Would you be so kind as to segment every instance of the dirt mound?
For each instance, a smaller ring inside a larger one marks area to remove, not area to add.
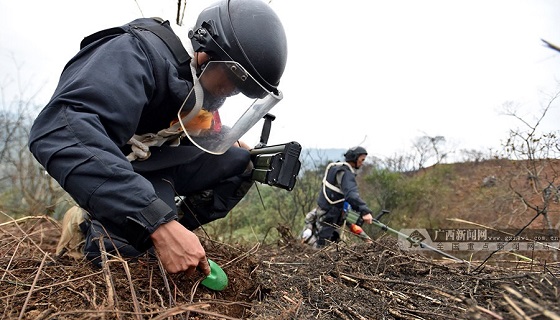
[[[203,239],[209,258],[219,263],[228,276],[230,285],[222,292],[214,292],[198,284],[201,278],[188,278],[184,275],[167,275],[156,261],[142,258],[132,261],[110,256],[103,268],[96,268],[86,261],[75,261],[67,257],[57,258],[53,256],[60,229],[57,221],[44,217],[30,217],[0,225],[0,258],[2,269],[0,280],[1,319],[312,319],[560,319],[559,264],[519,264],[508,267],[497,267],[488,265],[479,272],[472,272],[477,264],[433,259],[400,251],[394,238],[382,237],[373,244],[340,244],[318,252],[287,237],[275,246],[269,247],[257,245],[250,247],[223,244]]]

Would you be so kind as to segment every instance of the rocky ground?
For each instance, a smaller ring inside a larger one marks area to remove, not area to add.
[[[528,262],[490,261],[481,266],[482,261],[459,262],[436,256],[429,257],[399,250],[394,237],[382,236],[372,244],[360,244],[349,241],[317,251],[298,243],[287,229],[278,228],[283,240],[273,246],[252,246],[230,245],[203,239],[208,256],[222,267],[230,279],[226,290],[215,292],[200,285],[200,278],[165,274],[157,263],[143,258],[134,261],[108,256],[104,267],[96,268],[86,261],[77,261],[68,257],[54,258],[55,247],[60,233],[59,223],[47,217],[28,217],[0,224],[0,318],[5,319],[360,319],[560,319],[560,264],[544,260]]]

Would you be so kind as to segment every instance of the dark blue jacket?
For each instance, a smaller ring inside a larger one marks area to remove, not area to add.
[[[85,209],[104,225],[127,229],[127,224],[131,221],[137,222],[149,235],[160,225],[177,217],[175,211],[158,198],[150,182],[134,170],[133,165],[125,158],[127,143],[133,135],[159,131],[168,127],[192,86],[192,82],[178,77],[178,65],[171,51],[156,35],[148,31],[134,28],[128,24],[122,27],[129,32],[107,36],[86,46],[69,61],[61,75],[59,83],[51,99],[35,120],[30,133],[29,146],[35,157],[71,196]],[[135,228],[128,228],[128,234],[122,235],[133,243],[137,242]],[[151,19],[139,19],[131,23],[158,23]]]
[[[360,197],[357,183],[355,178],[356,176],[355,172],[345,163],[339,162],[331,166],[326,173],[325,178],[328,183],[340,189],[341,193],[331,189],[324,182],[318,197],[318,206],[327,211],[332,207],[338,208],[342,211],[344,201],[348,202],[354,210],[364,215],[372,212],[364,201]],[[340,171],[342,173],[340,181],[336,181]],[[328,201],[325,193],[331,201]],[[331,202],[337,202],[333,204]]]

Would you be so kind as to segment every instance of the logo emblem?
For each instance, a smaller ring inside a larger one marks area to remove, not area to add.
[[[412,232],[407,239],[408,242],[409,240],[410,246],[409,248],[414,247],[412,246],[417,247],[421,245],[419,243],[426,239],[418,230],[416,230]]]

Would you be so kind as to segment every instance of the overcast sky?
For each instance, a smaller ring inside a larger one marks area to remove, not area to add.
[[[285,98],[271,111],[278,117],[273,123],[269,144],[296,141],[309,148],[347,148],[361,143],[373,155],[383,158],[409,151],[414,139],[423,136],[443,136],[453,149],[497,150],[508,136],[508,130],[520,126],[520,122],[503,114],[503,104],[510,102],[518,107],[522,116],[531,123],[560,87],[560,54],[544,47],[541,38],[560,45],[560,1],[554,0],[352,0],[340,1],[318,0],[272,0],[271,5],[283,21],[288,39],[288,63],[280,85]],[[39,105],[46,104],[55,87],[63,66],[76,52],[83,37],[101,29],[121,25],[139,17],[159,16],[175,22],[177,0],[104,0],[88,1],[70,0],[30,1],[0,0],[0,82],[5,100],[16,87],[13,81],[18,75],[31,93],[41,88],[36,100]],[[176,28],[184,39],[200,10],[214,1],[206,0],[188,0],[184,26]],[[556,103],[541,126],[544,131],[558,130],[560,104]],[[250,145],[258,143],[258,135],[248,137]]]

